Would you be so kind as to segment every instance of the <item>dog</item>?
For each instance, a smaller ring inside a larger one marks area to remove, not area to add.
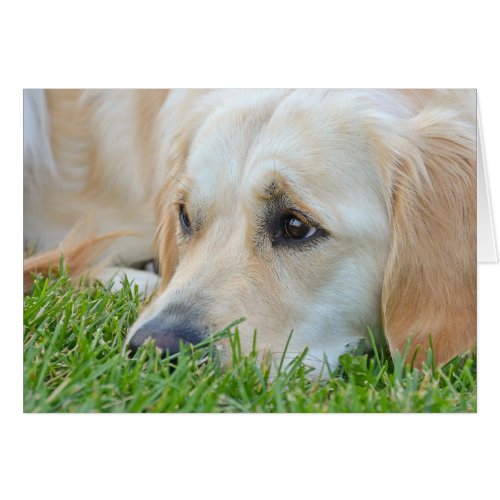
[[[157,286],[155,295],[126,336],[127,349],[134,352],[148,339],[164,352],[177,353],[180,342],[196,344],[240,317],[247,318],[239,327],[243,352],[251,350],[255,330],[259,352],[282,353],[292,331],[287,353],[292,356],[308,346],[307,363],[317,370],[327,361],[331,368],[371,330],[382,329],[392,352],[404,350],[408,341],[416,363],[426,360],[430,339],[437,364],[474,349],[476,337],[476,98],[472,90],[320,90],[33,90],[24,92],[24,244],[39,252],[25,261],[25,277],[50,266],[62,250],[72,272],[79,273],[100,258],[112,265],[100,271],[102,278],[123,271],[147,290]],[[136,268],[157,257],[162,278]]]

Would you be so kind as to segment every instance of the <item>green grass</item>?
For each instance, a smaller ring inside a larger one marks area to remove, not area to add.
[[[322,378],[310,375],[305,351],[292,360],[259,358],[255,350],[246,356],[241,353],[237,325],[233,325],[216,336],[230,338],[232,365],[224,367],[210,341],[198,347],[184,346],[175,358],[162,359],[151,344],[141,348],[132,360],[122,355],[123,342],[128,328],[137,317],[141,302],[136,288],[125,281],[121,292],[115,293],[98,283],[77,287],[64,274],[52,279],[40,278],[36,280],[32,291],[24,300],[24,412],[476,412],[476,356],[458,357],[441,369],[435,367],[430,356],[427,364],[420,370],[405,364],[402,355],[391,360],[385,347],[372,343],[375,349],[371,354],[353,353],[340,357],[340,367],[333,372],[325,371]],[[270,375],[273,362],[277,373]]]

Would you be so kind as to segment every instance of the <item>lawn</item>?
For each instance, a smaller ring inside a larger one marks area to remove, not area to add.
[[[118,294],[100,283],[76,285],[63,273],[56,278],[37,278],[30,294],[24,297],[24,412],[476,412],[476,355],[459,357],[441,368],[435,367],[431,356],[420,371],[403,362],[403,354],[391,359],[385,346],[371,338],[366,347],[372,347],[368,355],[362,345],[357,351],[341,357],[339,368],[331,373],[326,366],[321,377],[313,376],[305,362],[306,350],[292,360],[261,358],[254,352],[244,356],[240,351],[237,321],[216,336],[230,338],[232,366],[223,366],[211,342],[196,347],[184,346],[176,357],[162,359],[151,344],[141,348],[132,360],[122,355],[123,343],[128,328],[136,318],[142,305],[137,289],[126,281]]]

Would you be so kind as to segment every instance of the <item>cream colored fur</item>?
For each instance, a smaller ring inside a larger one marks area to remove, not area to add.
[[[40,124],[25,133],[25,243],[43,251],[57,248],[73,227],[87,221],[96,237],[116,230],[128,235],[110,243],[104,256],[127,265],[158,256],[163,280],[161,290],[128,334],[129,340],[140,327],[175,303],[192,304],[202,331],[217,331],[241,316],[247,318],[240,328],[244,348],[250,350],[254,328],[258,330],[258,347],[280,354],[292,329],[290,356],[309,346],[308,363],[319,368],[325,356],[333,367],[339,356],[367,334],[368,328],[383,326],[391,349],[402,349],[411,336],[413,349],[420,343],[417,359],[424,359],[431,335],[437,358],[441,363],[474,347],[476,335],[476,208],[475,95],[474,91],[310,90],[230,90],[224,91],[54,91],[30,95],[30,108]],[[268,221],[277,199],[288,200],[280,210],[297,209],[318,223],[327,235],[311,245],[281,246],[272,242]],[[184,205],[195,228],[188,238],[179,228],[179,205]]]

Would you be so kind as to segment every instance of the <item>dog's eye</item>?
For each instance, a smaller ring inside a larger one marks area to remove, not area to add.
[[[182,228],[187,232],[191,231],[191,222],[188,215],[184,204],[180,204],[182,205],[179,205],[179,220]]]
[[[313,226],[301,219],[295,215],[290,215],[285,218],[283,228],[283,238],[288,239],[298,240],[302,240],[307,239],[311,237],[317,232],[317,228]]]

